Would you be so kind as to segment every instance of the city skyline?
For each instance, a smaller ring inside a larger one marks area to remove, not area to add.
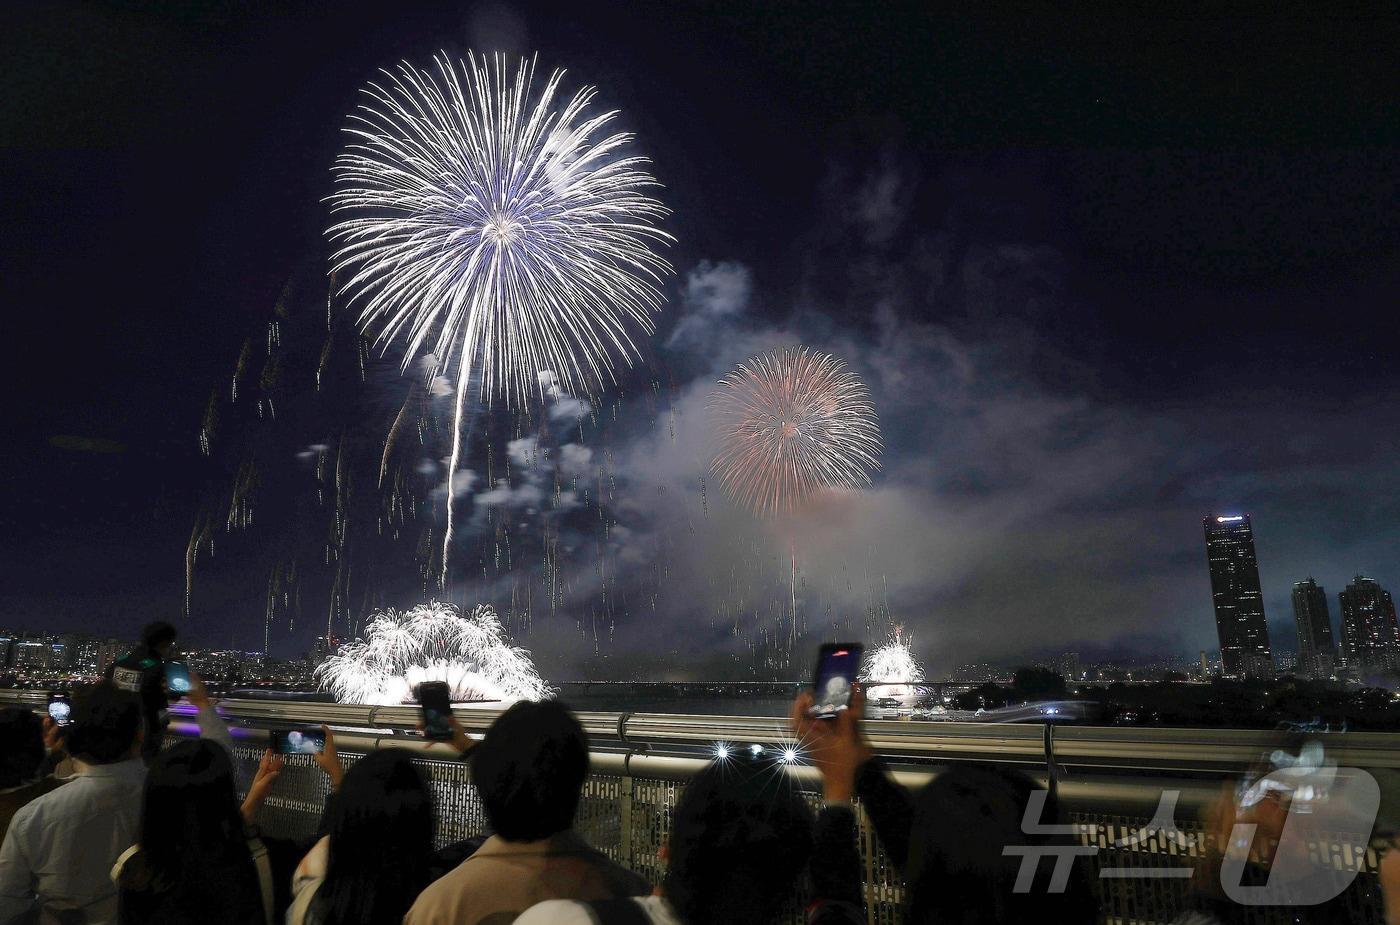
[[[1243,603],[1248,612],[1236,618],[1246,626],[1238,633],[1239,661],[1226,661],[1224,649],[1202,650],[1200,654],[1227,675],[1248,676],[1244,668],[1245,651],[1253,638],[1258,659],[1252,676],[1267,677],[1278,671],[1295,670],[1300,676],[1329,678],[1347,668],[1364,675],[1400,670],[1400,628],[1391,594],[1378,579],[1358,575],[1338,594],[1339,608],[1334,624],[1325,586],[1311,576],[1291,582],[1291,621],[1286,632],[1279,633],[1282,620],[1276,620],[1272,636],[1264,622],[1262,585],[1252,517],[1248,514],[1207,514],[1203,519],[1207,543],[1207,570],[1203,584],[1214,601],[1223,601],[1227,618]],[[981,663],[979,678],[989,679],[1020,665],[1051,665],[1068,678],[1078,674],[1072,666],[1084,665],[1129,673],[1138,666],[1151,666],[1156,670],[1194,669],[1195,659],[1190,651],[1141,652],[1117,657],[1100,655],[1081,660],[1078,650],[1043,650]],[[18,626],[0,627],[0,668],[17,665],[13,647],[18,637],[46,638],[90,636],[78,630],[46,632]],[[302,651],[277,653],[282,660],[322,659],[334,649],[318,634]],[[182,647],[204,650],[257,652],[257,648],[240,648],[197,636],[184,641]],[[947,678],[955,678],[977,664],[955,661],[942,670]],[[1220,623],[1221,609],[1215,604],[1216,632],[1225,639]],[[346,639],[332,637],[337,645]]]

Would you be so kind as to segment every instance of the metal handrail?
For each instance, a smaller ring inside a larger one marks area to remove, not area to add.
[[[1281,743],[1280,733],[1264,730],[1056,725],[1053,759],[1072,768],[1206,774],[1238,771]],[[1045,723],[1000,724],[868,719],[862,725],[874,748],[881,753],[918,761],[980,760],[1041,765],[1047,761]],[[767,717],[584,711],[575,713],[590,737],[601,744],[648,745],[654,750],[708,748],[717,743],[774,745],[790,739],[785,717]],[[416,727],[421,716],[417,707],[225,698],[218,702],[220,713],[230,720],[250,726],[327,724],[334,727],[404,734]],[[1341,765],[1400,768],[1400,733],[1334,732],[1323,734],[1330,756]],[[494,706],[458,707],[453,712],[467,732],[483,733],[506,708]],[[0,702],[43,706],[48,693],[35,690],[0,690]],[[176,704],[176,713],[190,709]]]
[[[919,766],[960,761],[989,761],[1022,765],[1029,771],[1047,772],[1052,765],[1069,772],[1059,787],[1067,798],[1082,790],[1081,780],[1107,781],[1129,774],[1141,781],[1145,775],[1219,778],[1236,774],[1280,744],[1279,733],[1257,730],[1056,725],[1053,737],[1045,735],[1046,723],[991,724],[870,719],[862,725],[876,752],[919,773]],[[785,718],[585,711],[576,714],[593,742],[599,761],[627,761],[634,774],[644,767],[661,774],[668,768],[692,769],[704,763],[715,744],[781,746],[791,741]],[[336,728],[342,741],[352,734],[363,747],[402,745],[420,720],[418,707],[223,698],[217,705],[230,722],[252,729],[324,723]],[[1400,768],[1400,733],[1339,732],[1324,734],[1329,755],[1340,765],[1370,768]],[[482,734],[506,708],[495,705],[454,709],[457,719],[469,733]],[[0,690],[0,702],[41,706],[48,696],[44,691]],[[176,715],[193,712],[187,705],[174,706]],[[1135,784],[1122,792],[1141,790]]]

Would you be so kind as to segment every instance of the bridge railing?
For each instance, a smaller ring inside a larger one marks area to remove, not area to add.
[[[1221,795],[1221,786],[1279,744],[1279,736],[1265,731],[916,722],[871,719],[864,725],[875,749],[889,760],[902,784],[919,787],[951,762],[1013,764],[1055,787],[1081,844],[1096,848],[1089,867],[1098,885],[1105,923],[1169,923],[1181,909],[1191,870],[1202,855],[1205,831],[1201,821],[1206,807]],[[657,882],[662,872],[659,854],[669,832],[671,810],[684,783],[711,760],[717,746],[782,750],[793,745],[784,720],[765,717],[588,712],[578,714],[592,741],[591,770],[579,812],[578,827],[600,850]],[[426,743],[413,732],[420,715],[417,708],[225,699],[217,705],[236,733],[235,759],[248,778],[274,729],[325,723],[335,729],[340,751],[348,765],[374,749],[403,746],[415,751],[436,795],[440,845],[485,832],[486,820],[468,769],[444,744]],[[313,833],[327,794],[326,779],[306,756],[290,756],[258,822],[271,834],[302,837]],[[897,923],[903,887],[858,805],[859,840],[870,923]],[[1367,768],[1400,768],[1400,733],[1337,733],[1326,736],[1329,755],[1340,765]],[[1383,921],[1376,875],[1379,858],[1364,846],[1318,845],[1319,856],[1361,871],[1362,898],[1375,921]],[[479,736],[503,710],[492,706],[454,711],[468,732]],[[800,757],[786,768],[816,805],[821,786],[816,774]],[[0,691],[0,701],[43,708],[44,693]],[[172,735],[194,735],[189,708],[176,705]],[[1276,921],[1261,910],[1251,921]]]

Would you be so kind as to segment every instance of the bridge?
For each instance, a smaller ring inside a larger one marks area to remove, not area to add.
[[[1089,860],[1107,923],[1168,923],[1175,917],[1188,890],[1190,871],[1202,854],[1203,812],[1222,792],[1222,786],[1280,744],[1278,734],[1253,730],[1062,726],[1051,723],[924,723],[869,719],[864,726],[875,750],[890,762],[902,783],[917,788],[952,762],[989,762],[1017,766],[1056,790],[1081,844],[1097,849]],[[592,763],[577,826],[596,847],[658,883],[662,872],[659,851],[669,829],[669,812],[685,782],[713,757],[718,746],[764,749],[780,755],[793,745],[784,721],[776,718],[588,711],[578,715],[592,742]],[[224,699],[217,706],[235,732],[236,760],[249,779],[273,729],[326,723],[333,728],[346,764],[375,749],[405,745],[414,749],[438,796],[438,843],[444,844],[484,832],[487,822],[465,766],[443,744],[426,744],[413,731],[420,715],[415,707]],[[306,756],[290,756],[258,821],[272,835],[305,836],[313,832],[326,796],[326,780]],[[859,839],[870,925],[900,922],[901,882],[858,807]],[[1328,756],[1340,766],[1400,769],[1400,734],[1344,732],[1325,735]],[[1335,843],[1313,847],[1339,867],[1359,869],[1366,912],[1373,921],[1384,921],[1376,874],[1379,858],[1367,845]],[[479,737],[502,710],[498,707],[459,708],[455,714],[469,733]],[[816,803],[820,787],[816,772],[799,759],[787,768]],[[0,690],[0,703],[45,708],[45,692]],[[195,735],[191,709],[176,705],[172,737]],[[1276,921],[1260,909],[1259,922]]]

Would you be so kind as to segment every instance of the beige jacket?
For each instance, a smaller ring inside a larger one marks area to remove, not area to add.
[[[650,893],[650,886],[643,878],[607,859],[571,830],[538,842],[508,842],[496,835],[489,838],[476,853],[424,890],[405,918],[404,925],[506,925],[531,906],[550,899],[599,900]]]

